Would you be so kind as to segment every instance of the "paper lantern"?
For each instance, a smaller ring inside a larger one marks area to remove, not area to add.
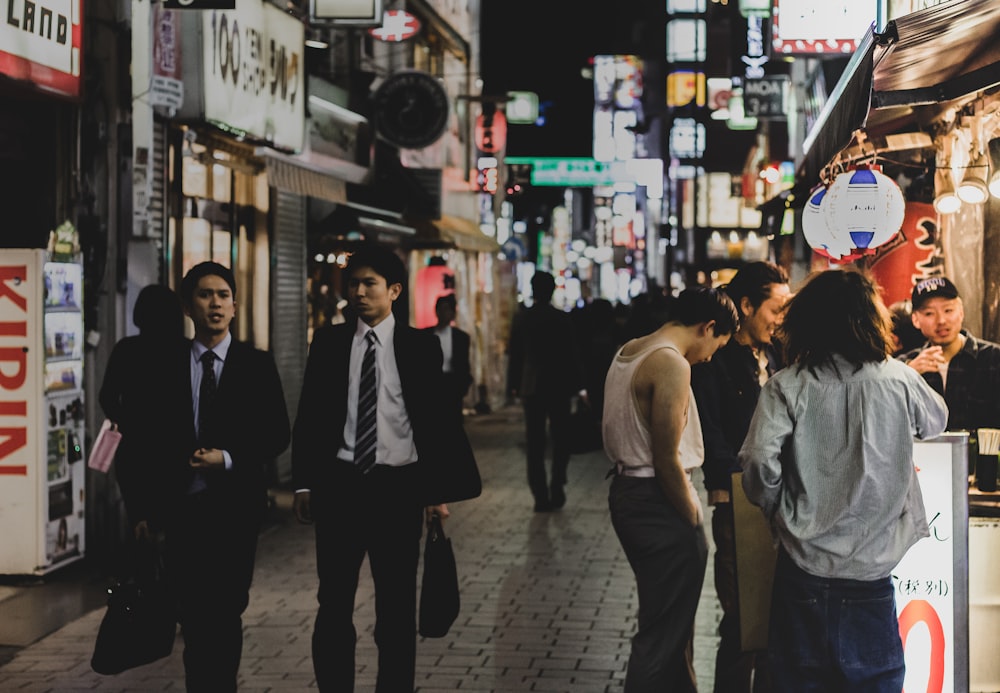
[[[822,211],[830,228],[840,235],[846,234],[849,246],[864,251],[873,250],[891,240],[901,228],[905,212],[905,200],[900,189],[892,179],[874,168],[858,168],[838,175],[825,194],[822,205]]]
[[[850,242],[838,233],[836,227],[831,226],[824,211],[828,189],[823,185],[819,185],[811,190],[802,214],[802,223],[804,235],[807,242],[816,252],[835,261],[839,261],[850,254],[851,246]]]

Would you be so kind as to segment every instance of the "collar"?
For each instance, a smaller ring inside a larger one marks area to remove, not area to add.
[[[225,362],[233,339],[231,332],[227,332],[222,341],[217,344],[211,349],[219,360]],[[192,340],[192,352],[196,361],[199,360],[204,353],[210,349],[197,340]]]
[[[395,319],[394,314],[390,312],[390,314],[373,328],[368,326],[364,321],[358,319],[355,334],[355,338],[359,340],[364,340],[366,335],[370,331],[374,331],[376,335],[377,340],[380,345],[390,344],[393,338],[395,326]]]

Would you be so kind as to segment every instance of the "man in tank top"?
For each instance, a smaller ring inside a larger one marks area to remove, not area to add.
[[[704,453],[701,429],[691,389],[691,365],[709,360],[734,332],[739,321],[734,303],[724,293],[703,286],[684,291],[671,304],[667,323],[649,335],[627,342],[617,353],[606,378],[603,431],[606,453],[615,467],[608,500],[612,523],[635,575],[639,598],[638,629],[633,638],[625,685],[625,693],[649,691],[695,692],[697,688],[691,659],[694,621],[707,562],[707,547],[700,501],[690,479],[690,470],[702,464]]]

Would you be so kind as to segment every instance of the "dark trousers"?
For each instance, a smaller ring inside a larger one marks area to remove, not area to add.
[[[741,644],[741,633],[736,572],[736,556],[733,509],[732,503],[719,503],[714,508],[712,516],[712,532],[716,548],[714,558],[714,580],[715,588],[723,613],[719,628],[720,642],[716,657],[714,693],[765,693],[771,689],[766,651],[743,652]]]
[[[827,578],[811,575],[795,565],[784,551],[780,549],[775,571],[769,629],[769,651],[773,688],[776,693],[898,693],[902,690],[905,672],[904,657],[895,608],[894,586],[890,577],[869,581]]]
[[[414,688],[416,649],[416,594],[417,572],[423,523],[422,507],[412,500],[416,479],[414,466],[394,468],[377,465],[367,475],[360,474],[351,462],[333,461],[328,464],[323,482],[311,494],[315,521],[317,564],[319,577],[318,610],[312,641],[313,663],[319,689],[328,693],[350,693],[354,688],[357,631],[353,619],[360,570],[367,553],[375,589],[375,622],[374,636],[378,651],[377,693],[412,693]]]
[[[524,397],[523,403],[526,431],[527,463],[527,476],[529,487],[537,502],[546,503],[549,499],[550,488],[558,493],[566,483],[566,476],[570,453],[569,436],[570,426],[571,397],[564,395],[547,395]],[[547,483],[545,463],[549,426],[551,428],[552,454],[551,482]]]
[[[258,536],[264,505],[263,496],[259,505],[242,512],[210,490],[185,499],[168,524],[166,530],[166,564],[171,585],[177,597],[178,611],[184,642],[183,657],[187,692],[192,693],[228,693],[237,691],[237,678],[243,646],[242,614],[248,605]]]
[[[695,617],[707,563],[707,543],[702,525],[693,528],[667,500],[656,479],[614,476],[609,493],[609,507],[613,526],[636,578],[638,597],[638,627],[632,642],[624,689],[626,693],[696,693],[697,687],[692,660]]]

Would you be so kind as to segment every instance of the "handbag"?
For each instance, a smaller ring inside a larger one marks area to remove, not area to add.
[[[117,581],[108,590],[109,595],[106,611],[99,628],[91,661],[91,667],[98,674],[111,675],[152,662],[171,654],[176,633],[176,612],[167,586],[161,549],[152,542],[141,542],[137,546],[135,576]]]
[[[429,522],[425,545],[423,561],[423,572],[420,596],[418,633],[423,637],[436,638],[445,637],[457,617],[460,609],[460,599],[456,563],[451,541],[444,534],[440,516],[434,515]]]
[[[116,424],[109,419],[105,418],[95,439],[88,460],[88,467],[104,473],[109,469],[121,440],[121,434]]]

